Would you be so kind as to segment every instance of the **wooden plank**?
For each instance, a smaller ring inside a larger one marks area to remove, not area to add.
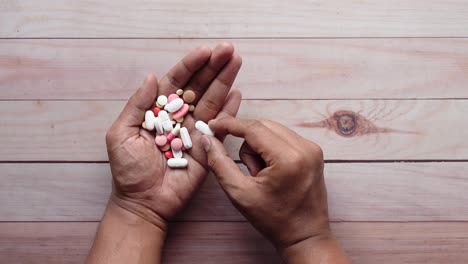
[[[464,160],[468,159],[468,144],[466,140],[468,100],[291,100],[268,100],[264,101],[248,100],[241,104],[240,117],[271,119],[287,125],[305,137],[318,143],[324,150],[326,160],[400,160],[443,159]],[[49,161],[108,161],[104,138],[105,133],[126,102],[100,101],[0,101],[0,126],[6,129],[0,130],[0,161],[32,161],[36,160]],[[240,140],[229,137],[226,143],[232,156],[236,158]],[[341,125],[337,126],[337,119]]]
[[[417,1],[396,0],[391,2],[380,0],[370,2],[364,1],[355,1],[344,3],[340,1],[296,1],[292,4],[282,1],[271,1],[267,0],[253,1],[243,0],[229,3],[211,0],[193,3],[182,1],[162,0],[157,2],[116,0],[109,3],[96,0],[88,1],[52,1],[2,0],[0,4],[0,38],[35,37],[49,38],[54,37],[84,38],[103,37],[156,37],[160,38],[239,37],[398,37],[417,37],[468,36],[468,30],[465,26],[468,22],[468,3],[462,0],[445,1],[441,0]]]
[[[468,192],[468,162],[459,163],[356,163],[325,164],[325,176],[328,189],[330,217],[333,221],[468,221]],[[1,177],[0,196],[2,203],[0,210],[0,221],[99,221],[103,212],[111,190],[110,170],[107,164],[12,164],[0,164]],[[233,207],[213,176],[210,175],[185,210],[176,219],[180,221],[245,221],[244,217]]]
[[[379,263],[397,264],[408,263],[446,263],[463,264],[468,261],[468,254],[466,250],[468,243],[468,223],[438,222],[427,223],[333,223],[332,227],[335,233],[352,259],[354,263],[370,264]],[[271,245],[263,238],[247,223],[179,223],[172,226],[165,250],[163,259],[164,263],[280,263],[276,253]],[[97,223],[0,223],[0,254],[4,263],[83,263],[92,242]]]
[[[468,74],[468,39],[284,39],[270,40],[248,39],[233,39],[233,43],[244,58],[243,67],[234,86],[240,89],[246,99],[348,99],[383,98],[388,99],[411,98],[468,98]],[[142,39],[137,40],[89,39],[25,39],[17,40],[5,39],[0,41],[0,99],[93,99],[127,99],[141,83],[144,75],[153,71],[160,77],[187,52],[195,46],[204,45],[214,46],[219,40],[204,40]]]

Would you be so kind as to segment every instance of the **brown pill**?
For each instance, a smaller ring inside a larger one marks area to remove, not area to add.
[[[195,99],[195,94],[192,90],[188,90],[183,93],[183,98],[185,102],[189,104],[193,102]]]

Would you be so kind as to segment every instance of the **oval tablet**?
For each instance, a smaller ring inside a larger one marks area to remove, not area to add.
[[[206,135],[212,136],[216,135],[215,134],[209,127],[206,123],[200,120],[195,123],[195,125],[196,129],[200,131],[202,133]]]
[[[182,140],[183,144],[186,149],[190,149],[192,147],[192,143],[190,135],[186,127],[182,127],[180,130],[180,137]]]
[[[178,119],[182,119],[188,112],[189,110],[189,106],[188,104],[184,104],[179,110],[172,114],[172,118],[177,121]]]
[[[154,121],[155,117],[153,111],[149,110],[145,112],[145,121],[146,129],[152,131],[154,128]]]
[[[180,98],[176,98],[178,99],[175,99],[164,107],[164,109],[168,112],[172,113],[177,111],[184,105],[184,101]]]
[[[188,163],[188,160],[184,158],[172,158],[167,161],[167,165],[172,168],[183,168],[187,167]]]
[[[180,97],[176,94],[172,94],[168,96],[168,103],[170,103],[174,100]]]
[[[161,122],[159,117],[156,117],[154,120],[154,126],[158,134],[164,134],[164,130]]]

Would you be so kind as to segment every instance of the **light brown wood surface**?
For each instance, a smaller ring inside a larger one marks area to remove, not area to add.
[[[430,263],[468,263],[468,131],[468,0],[325,1],[307,0],[292,1],[269,0],[249,1],[116,0],[112,1],[86,0],[0,0],[0,263],[83,263],[110,192],[110,174],[104,139],[104,134],[147,72],[161,76],[189,50],[200,45],[212,46],[221,41],[231,41],[243,58],[243,67],[234,85],[245,95],[239,115],[243,117],[274,119],[322,146],[327,162],[325,172],[333,230],[355,263]],[[273,249],[232,206],[218,185],[213,175],[209,176],[188,206],[174,220],[164,253],[164,263],[280,263]],[[231,156],[238,160],[239,139],[227,138],[226,145]]]
[[[332,223],[332,228],[355,263],[365,264],[384,263],[389,264],[412,263],[425,263],[429,264],[444,263],[463,264],[468,261],[466,250],[468,246],[468,223],[440,222],[431,223]],[[279,259],[272,246],[253,229],[249,223],[230,223],[210,222],[200,223],[191,222],[173,224],[164,253],[163,263],[241,263],[245,264],[256,263],[280,263]],[[91,245],[97,223],[89,222],[87,223],[0,223],[0,255],[4,263],[82,263]]]
[[[468,39],[257,39],[229,39],[243,57],[243,66],[234,86],[242,91],[245,99],[342,99],[461,98],[468,98]],[[203,45],[213,46],[221,40],[127,39],[49,39],[45,40],[31,39],[2,39],[0,43],[0,84],[3,88],[0,99],[92,99],[127,99],[141,83],[145,73],[153,72],[161,77],[187,52],[196,46]]]
[[[287,100],[249,100],[242,103],[239,116],[247,118],[260,118],[271,119],[288,126],[307,138],[319,144],[323,148],[326,160],[419,160],[423,159],[464,160],[468,159],[468,142],[459,140],[468,135],[466,131],[468,104],[467,100]],[[108,161],[104,138],[106,132],[126,102],[122,101],[0,101],[0,124],[3,128],[0,132],[0,161]],[[350,111],[355,120],[354,133],[350,135],[344,134],[338,127],[334,115],[342,110]],[[241,141],[235,138],[228,138],[226,142],[229,152],[233,158],[238,158],[238,151]]]
[[[468,167],[466,162],[460,163],[355,163],[325,164],[325,177],[328,190],[331,221],[468,221]],[[9,164],[0,164],[4,184],[0,184],[0,200],[3,204],[0,208],[0,221],[99,221],[111,190],[110,172],[108,164],[23,164],[11,163]],[[244,217],[235,209],[218,184],[214,176],[210,174],[189,205],[177,217],[177,221],[245,221]],[[244,172],[248,175],[246,168],[242,165]]]
[[[204,0],[200,2],[167,0],[151,1],[138,0],[130,2],[123,0],[106,1],[64,0],[60,1],[48,0],[37,1],[19,0],[1,0],[0,5],[0,37],[6,38],[29,37],[115,38],[136,37],[181,38],[257,37],[435,37],[468,36],[468,28],[464,25],[468,24],[468,2],[461,0],[415,0],[411,1],[395,0],[390,2],[385,0],[365,1],[333,1],[301,0],[292,2],[263,0],[255,1],[242,0],[230,1]]]

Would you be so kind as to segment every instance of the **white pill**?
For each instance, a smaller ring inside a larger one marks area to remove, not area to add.
[[[168,98],[164,95],[160,95],[157,99],[157,103],[161,106],[165,106],[167,104]]]
[[[162,123],[162,124],[164,131],[169,132],[171,132],[173,128],[173,125],[171,121],[167,120]]]
[[[154,119],[154,126],[158,134],[164,134],[164,130],[161,122],[159,117],[158,117]]]
[[[216,134],[209,128],[209,125],[202,121],[197,121],[195,124],[196,129],[200,131],[202,133],[206,135],[213,136]]]
[[[188,163],[188,160],[184,158],[178,158],[180,159],[172,158],[167,161],[167,165],[172,168],[183,168],[187,167]]]
[[[177,95],[181,96],[184,92],[182,89],[178,89],[176,92]]]
[[[175,150],[172,148],[171,148],[174,158],[179,159],[181,159],[183,156],[183,151],[181,150]]]
[[[150,131],[152,131],[154,128],[154,121],[155,117],[153,111],[149,110],[145,112],[145,121],[146,129]]]
[[[181,127],[180,123],[177,123],[171,132],[174,136],[178,136],[180,131]]]
[[[163,110],[161,110],[158,115],[159,118],[164,130],[165,131],[169,132],[172,131],[173,127],[171,121],[167,112]]]
[[[173,113],[179,110],[184,104],[184,103],[183,99],[179,98],[176,98],[164,107],[165,110],[171,113]]]
[[[163,110],[162,110],[158,113],[158,117],[159,117],[161,122],[163,122],[167,120],[170,120],[167,112]]]
[[[183,127],[181,128],[180,129],[180,137],[186,149],[190,149],[192,147],[192,143],[190,135],[187,129],[188,128]]]

